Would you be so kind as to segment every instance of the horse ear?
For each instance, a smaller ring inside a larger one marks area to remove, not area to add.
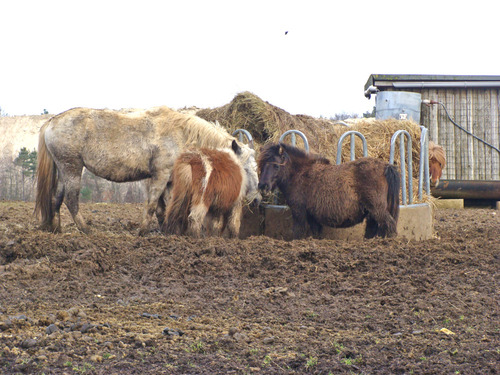
[[[279,154],[283,162],[289,159],[288,153],[287,152],[285,148],[280,144],[279,147]]]
[[[233,151],[234,151],[236,155],[240,155],[242,151],[241,148],[236,141],[237,140],[233,140],[232,143],[231,147]]]

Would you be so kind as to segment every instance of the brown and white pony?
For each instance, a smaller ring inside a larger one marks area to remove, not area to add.
[[[166,218],[163,229],[166,234],[184,234],[189,230],[196,238],[202,234],[202,228],[208,234],[212,234],[214,226],[214,221],[218,222],[222,221],[219,234],[221,236],[227,227],[229,237],[237,237],[239,233],[242,211],[242,203],[245,196],[253,200],[257,191],[257,185],[247,175],[242,165],[242,155],[240,146],[233,140],[232,149],[210,149],[204,148],[183,153],[179,156],[174,165],[171,180],[171,193],[166,212]]]
[[[387,237],[396,236],[399,213],[400,174],[395,166],[376,158],[366,157],[338,165],[331,164],[328,159],[315,155],[310,155],[295,147],[281,143],[267,145],[262,149],[258,159],[258,165],[260,173],[259,188],[266,193],[278,187],[283,194],[292,214],[294,239],[305,237],[308,225],[314,236],[320,235],[323,226],[338,227],[350,227],[367,219],[365,237],[369,238],[376,236]]]
[[[442,175],[442,172],[446,164],[446,156],[443,147],[429,140],[429,167],[430,183],[431,187],[437,187],[440,179]]]
[[[69,110],[53,117],[42,126],[39,137],[36,202],[35,211],[42,221],[41,228],[50,231],[60,231],[60,207],[64,201],[80,231],[87,233],[90,229],[79,211],[79,197],[82,171],[84,167],[97,176],[116,182],[136,181],[146,179],[147,193],[143,218],[139,231],[141,235],[149,232],[149,225],[155,212],[161,227],[163,222],[168,194],[167,187],[173,165],[178,155],[189,147],[228,148],[235,139],[223,128],[192,115],[182,114],[166,107],[158,107],[147,110],[135,110],[119,111],[78,108]],[[247,177],[258,181],[254,150],[247,145],[239,144],[244,158]]]

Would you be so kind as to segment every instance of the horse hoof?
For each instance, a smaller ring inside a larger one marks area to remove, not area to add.
[[[50,224],[41,224],[38,228],[39,230],[47,232],[56,234],[58,233],[62,233],[61,227],[59,226],[54,225]]]

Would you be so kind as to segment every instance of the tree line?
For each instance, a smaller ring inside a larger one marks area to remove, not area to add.
[[[14,160],[5,160],[0,161],[0,200],[10,200],[31,201],[35,200],[37,158],[37,150],[31,151],[23,147]],[[83,202],[89,202],[138,203],[144,200],[144,194],[142,182],[118,183],[111,182],[96,176],[84,168],[80,194],[80,200]]]

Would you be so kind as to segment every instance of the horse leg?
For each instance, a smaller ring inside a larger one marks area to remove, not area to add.
[[[168,206],[168,202],[172,197],[171,198],[172,190],[172,183],[173,182],[169,181],[165,189],[161,195],[158,201],[158,204],[156,208],[156,215],[159,225],[160,229],[162,229],[165,222],[166,216],[166,207]],[[149,185],[147,185],[148,187],[149,189]]]
[[[158,222],[160,228],[162,228],[165,221],[166,204],[165,195],[165,191],[160,197],[158,201],[158,204],[155,211]]]
[[[211,215],[213,214],[208,213],[207,214],[204,219],[203,224],[204,229],[205,227],[206,235],[208,236],[212,236],[215,232],[215,225],[220,219],[221,218]]]
[[[307,221],[311,229],[312,234],[314,238],[319,238],[321,234],[322,230],[322,225],[312,216],[308,214],[307,215]]]
[[[61,226],[60,209],[64,200],[64,195],[65,191],[64,188],[64,184],[59,180],[57,184],[56,192],[55,194],[53,203],[54,207],[54,212],[57,219],[54,216],[54,221],[56,221],[53,226],[53,232],[56,233],[60,233],[61,231]]]
[[[292,210],[293,230],[293,239],[299,239],[304,238],[306,230],[306,223],[307,223],[305,210],[299,210],[301,209],[297,210]]]
[[[368,215],[366,219],[366,223],[365,236],[367,239],[375,237],[377,235],[378,227],[377,221],[374,219],[369,215]]]
[[[202,229],[204,220],[208,212],[208,208],[202,203],[192,206],[190,214],[188,219],[189,223],[189,227],[190,227],[194,237],[199,238],[202,233]]]
[[[231,210],[228,218],[225,217],[228,215],[224,215],[224,222],[228,222],[228,226],[227,226],[229,234],[229,238],[238,238],[241,224],[242,209],[242,205],[241,201],[236,203]],[[220,233],[222,234],[223,227]]]
[[[397,234],[396,223],[394,219],[390,214],[385,207],[380,209],[380,207],[369,211],[369,218],[367,222],[367,229],[365,233],[365,237],[369,238],[366,234],[370,234],[368,226],[370,223],[371,219],[374,223],[370,229],[371,232],[375,232],[374,236],[376,235],[382,237],[392,237]]]
[[[223,234],[226,228],[228,228],[228,238],[229,238],[233,235],[230,233],[230,229],[228,227],[229,217],[229,213],[225,213],[220,216],[218,223],[218,236],[223,237]]]
[[[149,180],[146,185],[147,189],[147,199],[145,203],[145,207],[142,221],[139,230],[139,235],[142,236],[146,235],[149,231],[150,223],[158,207],[160,198],[164,192],[166,188],[170,175],[170,169],[169,169],[157,174]],[[163,208],[163,215],[162,224],[164,220],[164,216],[165,208]]]
[[[228,216],[223,215],[218,213],[214,215],[209,212],[206,217],[203,224],[207,234],[211,236],[218,235],[216,236],[221,236],[227,226],[228,220]]]
[[[63,200],[61,195],[64,194],[64,202],[70,212],[77,227],[83,233],[89,233],[89,228],[79,210],[79,198],[81,183],[81,177],[84,165],[78,164],[77,165],[67,166],[69,165],[58,166],[63,182],[63,187],[58,187],[55,200],[55,205],[56,211],[59,215],[59,210]]]
[[[385,218],[382,225],[379,222],[379,227],[377,233],[378,236],[385,237],[393,237],[397,235],[397,224],[393,217],[387,212],[384,216]]]

